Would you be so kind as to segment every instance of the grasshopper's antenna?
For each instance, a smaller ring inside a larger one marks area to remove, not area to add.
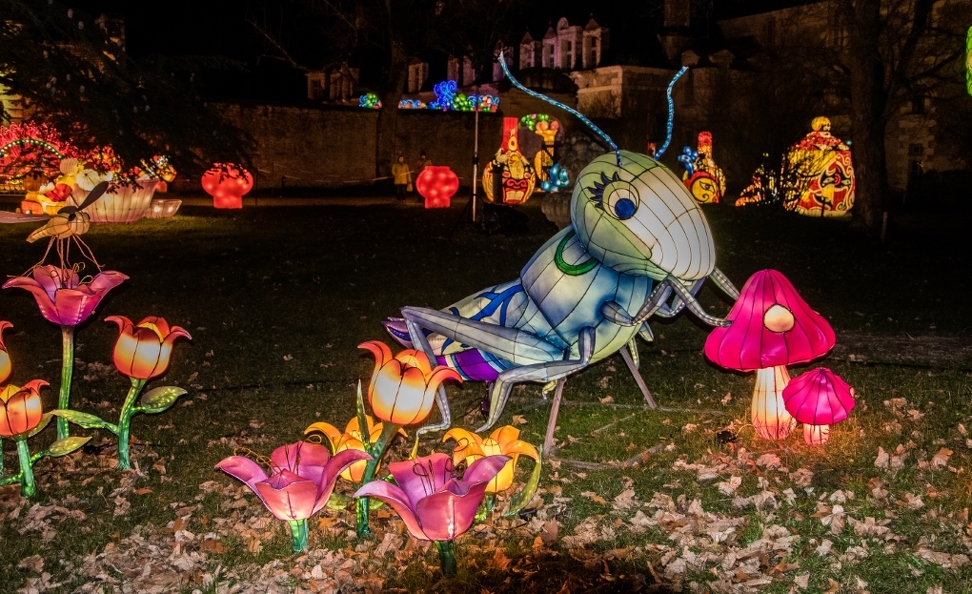
[[[671,140],[673,127],[674,107],[672,97],[672,90],[674,85],[681,76],[688,70],[688,66],[683,66],[676,74],[669,83],[667,87],[666,93],[668,109],[668,117],[666,135],[666,139],[663,145],[657,152],[654,158],[659,159],[667,149]]]
[[[574,115],[601,137],[616,154],[617,166],[621,167],[621,155],[618,147],[610,137],[586,117],[574,109],[549,97],[531,90],[523,85],[513,77],[505,62],[504,55],[504,51],[500,50],[498,57],[499,63],[503,71],[506,76],[514,86],[531,96],[542,100],[566,111]]]

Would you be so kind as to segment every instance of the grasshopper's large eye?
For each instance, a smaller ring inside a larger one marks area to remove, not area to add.
[[[637,190],[629,182],[615,182],[606,187],[603,204],[606,210],[620,220],[625,220],[631,218],[637,210],[640,202]]]
[[[617,172],[609,179],[602,171],[600,181],[596,181],[590,191],[592,200],[596,202],[601,208],[619,220],[625,220],[630,218],[636,213],[641,201],[636,188],[629,182],[619,179]]]

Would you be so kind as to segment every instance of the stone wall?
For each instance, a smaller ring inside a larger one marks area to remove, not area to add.
[[[347,107],[260,105],[227,103],[220,106],[220,111],[228,121],[244,130],[253,139],[248,151],[254,167],[255,187],[261,189],[288,187],[333,187],[376,183],[376,128],[378,115],[376,111]],[[450,166],[457,174],[463,186],[470,183],[474,142],[475,114],[469,113],[401,110],[399,114],[396,153],[404,154],[408,163],[413,164],[418,160],[419,152],[424,150],[433,164]],[[479,118],[479,142],[481,163],[488,160],[499,146],[502,127],[502,114],[482,113]]]

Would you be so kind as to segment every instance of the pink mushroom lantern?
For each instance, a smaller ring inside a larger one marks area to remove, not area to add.
[[[841,378],[830,370],[825,368],[817,368],[795,378],[782,392],[785,409],[799,422],[804,424],[804,439],[808,445],[822,445],[829,441],[831,425],[847,418],[848,414],[855,406],[855,390]]]
[[[253,186],[253,179],[251,174],[241,166],[230,163],[214,163],[214,166],[204,173],[201,180],[203,189],[213,197],[215,209],[242,209],[242,196],[249,192]]]
[[[417,178],[415,184],[417,192],[425,198],[425,209],[436,208],[448,208],[451,203],[451,198],[459,188],[459,178],[448,166],[435,166],[429,165],[424,168]]]
[[[780,272],[773,270],[762,270],[748,279],[727,318],[731,325],[716,328],[707,338],[704,349],[707,358],[724,368],[757,372],[751,412],[754,429],[760,438],[773,440],[786,438],[797,423],[784,406],[782,393],[791,379],[786,366],[810,361],[826,354],[835,345],[835,335],[829,323],[811,308],[799,295],[791,283]]]

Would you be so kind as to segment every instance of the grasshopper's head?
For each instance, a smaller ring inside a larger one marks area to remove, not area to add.
[[[674,277],[683,281],[694,281],[708,276],[714,269],[714,250],[711,232],[696,202],[679,179],[660,163],[644,155],[621,150],[621,166],[613,152],[595,159],[581,171],[574,187],[571,204],[572,223],[578,237],[590,254],[607,266],[621,273],[648,276],[657,280]]]

